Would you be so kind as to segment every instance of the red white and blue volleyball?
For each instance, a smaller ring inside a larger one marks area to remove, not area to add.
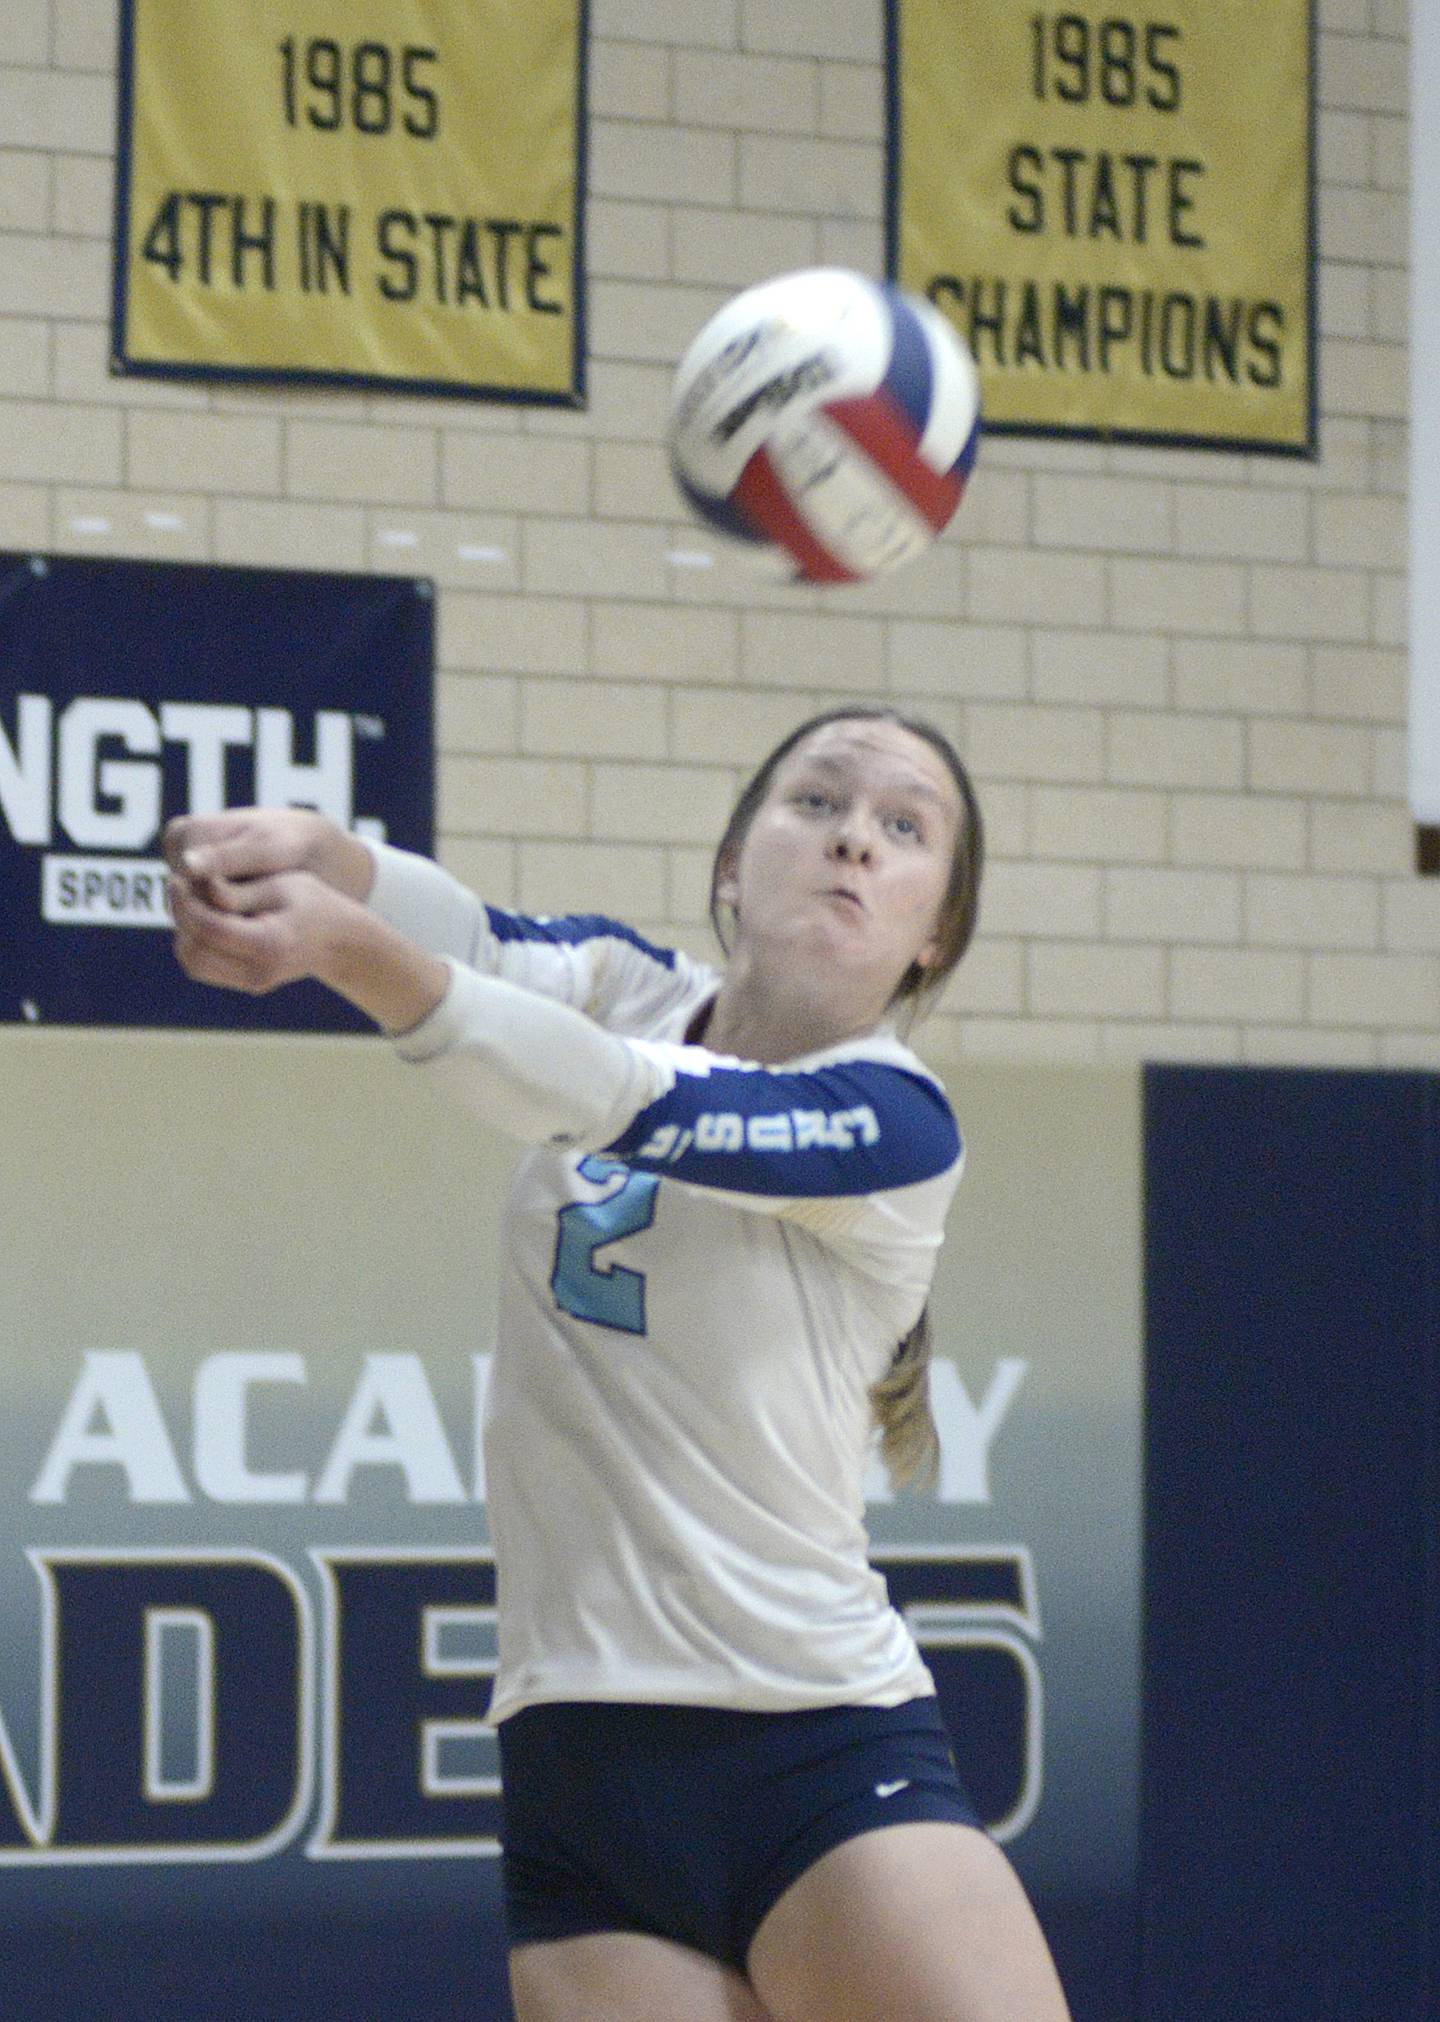
[[[951,324],[925,299],[845,269],[796,271],[751,287],[734,297],[703,326],[678,365],[668,429],[672,469],[684,498],[708,526],[792,578],[823,584],[861,583],[903,567],[928,549],[956,514],[973,464],[980,430],[980,388],[974,360]]]

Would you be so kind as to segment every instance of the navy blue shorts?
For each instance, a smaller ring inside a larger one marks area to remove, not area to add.
[[[511,1946],[600,1932],[636,1931],[679,1942],[744,1972],[748,1948],[765,1915],[792,1882],[830,1848],[875,1827],[922,1820],[981,1825],[956,1773],[953,1753],[933,1696],[892,1708],[860,1706],[774,1713],[635,1704],[575,1703],[535,1705],[505,1719],[499,1729],[504,1808],[503,1873]]]

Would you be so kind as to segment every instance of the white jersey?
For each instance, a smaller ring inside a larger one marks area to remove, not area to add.
[[[379,846],[372,908],[453,968],[448,994],[424,1024],[395,1041],[401,1055],[496,1127],[531,1142],[515,1179],[504,1227],[498,1342],[484,1431],[487,1493],[498,1580],[500,1660],[491,1718],[546,1700],[623,1700],[775,1710],[838,1704],[894,1704],[935,1689],[910,1633],[869,1564],[861,1483],[875,1428],[868,1394],[923,1309],[962,1155],[944,1090],[888,1029],[777,1067],[731,1060],[684,1041],[688,1025],[719,985],[715,972],[599,917],[536,920],[483,905],[434,864]]]

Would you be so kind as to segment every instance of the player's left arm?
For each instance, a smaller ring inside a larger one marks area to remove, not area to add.
[[[589,1152],[714,1195],[745,1211],[789,1220],[878,1280],[921,1286],[927,1282],[964,1156],[960,1135],[944,1089],[899,1048],[859,1049],[799,1070],[724,1059],[703,1048],[607,1033],[574,1013],[458,969],[446,999],[425,1023],[396,1043],[455,1102],[507,1134]]]
[[[930,1076],[886,1060],[847,1056],[798,1071],[730,1060],[699,1047],[630,1037],[604,1029],[575,1009],[451,962],[448,988],[422,1022],[396,1036],[397,1050],[463,1107],[510,1136],[598,1153],[639,1170],[725,1195],[762,1213],[805,1215],[806,1209],[834,1209],[833,1221],[852,1221],[862,1203],[957,1172],[962,1152],[958,1129],[944,1091]]]
[[[959,1165],[962,1147],[955,1119],[943,1089],[926,1073],[886,1060],[860,1056],[827,1061],[805,1068],[769,1067],[724,1059],[691,1047],[649,1048],[669,1066],[668,1086],[602,1150],[633,1167],[748,1200],[755,1205],[854,1200],[935,1179]]]
[[[784,1218],[848,1262],[883,1292],[887,1313],[896,1295],[911,1301],[911,1320],[928,1287],[965,1152],[945,1091],[916,1061],[858,1053],[801,1068],[773,1068],[720,1060],[691,1048],[669,1048],[674,1070],[672,1082],[604,1151],[626,1164],[714,1194],[742,1210]]]

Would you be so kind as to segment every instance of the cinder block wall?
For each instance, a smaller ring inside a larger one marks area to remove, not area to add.
[[[660,443],[672,364],[704,317],[739,285],[817,260],[881,271],[883,160],[880,0],[591,0],[590,401],[585,412],[116,379],[108,371],[116,7],[108,0],[0,0],[0,544],[15,548],[430,574],[440,589],[440,820],[445,861],[494,899],[538,910],[605,909],[702,951],[709,851],[743,772],[801,714],[843,698],[892,696],[928,712],[959,739],[989,814],[992,861],[980,939],[931,1024],[927,1049],[944,1057],[1440,1065],[1440,885],[1414,879],[1404,790],[1408,12],[1403,0],[1319,0],[1320,461],[990,439],[959,522],[928,561],[887,585],[830,594],[759,585],[688,524],[671,487]]]

